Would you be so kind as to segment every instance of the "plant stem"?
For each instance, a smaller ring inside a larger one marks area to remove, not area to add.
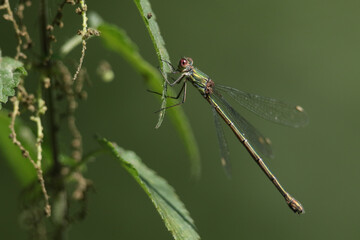
[[[39,84],[42,85],[44,79],[48,79],[50,81],[50,85],[47,89],[46,103],[48,108],[48,113],[49,129],[48,133],[50,136],[51,147],[53,159],[53,167],[50,173],[53,185],[52,184],[54,210],[60,203],[56,200],[67,201],[67,199],[60,198],[65,191],[65,186],[64,179],[61,173],[62,166],[59,160],[59,153],[57,133],[58,133],[58,126],[56,120],[55,95],[55,73],[53,70],[54,65],[51,59],[52,52],[51,45],[50,29],[48,23],[48,7],[47,0],[41,0],[40,5],[40,29],[42,45],[42,50],[44,74],[44,78],[40,80]],[[53,231],[53,239],[60,240],[64,239],[66,237],[65,231],[68,224],[66,217],[68,212],[68,208],[63,208],[60,217],[55,224],[55,227]]]
[[[40,17],[40,29],[42,44],[42,48],[43,62],[46,74],[46,75],[51,81],[51,73],[50,75],[52,65],[50,58],[51,53],[50,44],[50,39],[48,33],[47,27],[48,21],[48,11],[47,0],[41,0]],[[48,90],[47,103],[48,108],[49,112],[49,124],[50,132],[49,130],[52,152],[54,162],[52,175],[53,174],[57,175],[60,174],[61,167],[58,156],[57,129],[55,118],[54,99],[53,93],[54,85],[52,84]]]
[[[48,8],[47,4],[47,0],[41,0],[40,7],[40,30],[42,45],[42,50],[45,61],[44,63],[48,63],[50,59],[45,59],[49,56],[50,50],[50,44],[48,35],[47,30],[48,15],[47,8]]]

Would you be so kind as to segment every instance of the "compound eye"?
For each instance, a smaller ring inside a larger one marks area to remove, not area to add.
[[[182,67],[186,67],[186,66],[188,63],[187,59],[183,58],[180,60],[180,64]]]

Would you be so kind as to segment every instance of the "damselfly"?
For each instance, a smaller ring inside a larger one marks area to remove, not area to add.
[[[180,59],[177,70],[169,62],[165,61],[172,69],[172,73],[177,73],[182,74],[176,79],[171,84],[165,76],[165,80],[172,86],[179,83],[183,80],[183,84],[177,97],[171,97],[178,99],[183,91],[182,102],[169,107],[177,106],[185,102],[186,98],[186,85],[189,80],[193,85],[210,104],[212,107],[218,139],[220,147],[221,161],[228,175],[230,171],[229,153],[219,116],[223,119],[226,124],[228,125],[239,140],[245,147],[255,161],[275,186],[285,199],[286,202],[293,211],[299,214],[304,213],[304,209],[299,201],[294,198],[284,189],[276,178],[265,164],[260,155],[271,157],[272,153],[270,145],[270,140],[266,138],[259,132],[236,111],[232,107],[223,95],[227,95],[244,107],[263,118],[274,122],[293,127],[298,127],[306,125],[308,121],[307,115],[302,107],[285,103],[281,101],[252,94],[243,92],[233,88],[216,84],[205,74],[193,66],[193,61],[190,57],[185,57]]]

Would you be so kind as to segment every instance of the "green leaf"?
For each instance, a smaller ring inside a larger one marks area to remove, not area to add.
[[[1,52],[0,55],[0,110],[1,108],[1,102],[6,103],[8,99],[9,96],[14,96],[15,92],[14,88],[19,84],[21,77],[26,76],[27,74],[22,62],[21,62],[9,57],[1,57]]]
[[[100,37],[107,48],[117,53],[125,58],[144,78],[148,88],[158,92],[163,91],[163,79],[159,71],[146,61],[142,57],[139,53],[137,47],[122,29],[114,25],[108,24],[101,20],[99,16],[93,13],[89,15],[90,20],[92,19],[98,24],[97,28],[101,33]],[[182,108],[179,107],[168,109],[169,116],[176,128],[184,143],[191,160],[192,174],[197,177],[200,175],[201,167],[199,150],[189,122]],[[173,105],[177,103],[174,99],[169,99],[169,105]],[[170,88],[168,93],[173,96],[176,95]],[[155,16],[153,13],[152,21]],[[159,40],[159,37],[155,38]]]
[[[174,190],[164,179],[159,176],[152,170],[148,168],[134,152],[125,150],[118,146],[116,144],[105,139],[99,139],[100,143],[104,144],[121,163],[122,165],[138,183],[143,189],[149,197],[158,211],[166,226],[176,240],[185,240],[200,239],[193,221],[185,207],[176,194]]]
[[[150,4],[149,1],[145,0],[134,0],[135,3],[144,21],[145,25],[147,28],[157,54],[161,66],[165,66],[162,70],[165,72],[169,72],[171,70],[168,65],[169,64],[164,64],[164,62],[160,60],[165,60],[170,62],[169,55],[165,47],[165,42],[160,32],[160,29],[156,21],[156,16],[152,9]],[[150,15],[152,17],[149,17],[149,13]]]
[[[169,55],[165,47],[165,42],[160,33],[160,29],[157,23],[155,14],[151,8],[150,2],[146,0],[134,0],[135,3],[144,21],[144,23],[148,30],[150,36],[154,45],[158,58],[164,78],[167,78],[167,73],[171,71],[170,66],[163,61],[170,62]],[[167,83],[165,80],[163,83],[162,100],[161,109],[164,109],[167,105]],[[165,110],[159,112],[159,119],[156,128],[159,128],[161,125],[165,116]]]
[[[36,172],[33,166],[28,159],[23,157],[19,148],[13,144],[9,136],[11,132],[9,128],[10,123],[10,119],[7,111],[0,111],[0,142],[1,156],[5,159],[12,170],[22,185],[25,186],[33,182],[36,178]],[[17,137],[19,140],[28,151],[31,156],[36,156],[36,151],[34,143],[36,142],[35,137],[31,130],[23,125],[17,121],[15,125],[15,130],[17,134]]]

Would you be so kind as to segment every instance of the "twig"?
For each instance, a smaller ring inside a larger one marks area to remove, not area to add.
[[[21,57],[25,59],[27,58],[25,54],[21,52],[22,39],[23,33],[24,32],[20,31],[19,27],[15,19],[12,11],[10,5],[9,0],[4,0],[4,1],[3,5],[0,5],[0,10],[2,9],[6,9],[7,11],[7,15],[6,13],[3,17],[7,20],[12,22],[17,37],[18,43],[17,47],[16,48],[17,52],[15,58],[17,60]]]
[[[74,73],[73,81],[75,81],[77,78],[78,74],[79,74],[82,67],[83,61],[85,56],[86,44],[86,40],[83,39],[82,42],[82,54],[80,58],[79,64],[77,68],[75,75]]]
[[[63,0],[63,1],[59,6],[57,10],[57,12],[51,24],[53,28],[54,27],[56,26],[54,25],[58,25],[61,29],[63,26],[62,18],[63,14],[63,9],[66,4],[70,4],[73,5],[76,3],[72,0]]]
[[[92,183],[91,180],[86,179],[80,172],[74,172],[72,175],[72,176],[78,184],[72,195],[72,197],[76,200],[83,200],[89,187]]]
[[[30,48],[32,45],[32,40],[28,32],[23,20],[24,18],[24,13],[25,7],[30,7],[32,3],[30,2],[32,1],[28,0],[26,1],[20,1],[20,2],[17,7],[17,9],[15,12],[15,13],[19,20],[18,23],[20,30],[21,28],[22,34],[22,35],[25,39],[26,43],[22,46],[24,50]]]
[[[68,101],[67,117],[68,125],[71,134],[73,138],[71,142],[72,152],[72,157],[77,161],[81,161],[83,152],[82,145],[82,137],[80,132],[76,124],[76,119],[74,115],[76,110],[78,106],[76,99],[76,94],[80,94],[82,90],[82,81],[83,83],[81,76],[77,83],[74,92],[73,88],[74,82],[72,81],[71,74],[65,65],[61,62],[59,62],[58,67],[63,76],[62,75],[63,82],[63,86],[67,101]]]
[[[37,101],[38,103],[38,108],[35,116],[31,116],[30,119],[37,123],[37,140],[36,144],[37,148],[37,162],[36,162],[39,168],[41,168],[42,160],[42,144],[44,136],[43,132],[43,128],[40,115],[46,114],[45,113],[47,109],[47,108],[44,101],[41,97],[41,92],[40,94],[39,92]]]
[[[17,97],[10,98],[13,103],[14,107],[12,114],[11,112],[11,122],[9,127],[11,131],[10,137],[15,145],[18,146],[21,151],[23,156],[29,160],[35,169],[37,173],[37,177],[40,183],[42,192],[43,192],[45,203],[45,208],[44,206],[45,213],[47,217],[51,216],[51,207],[49,203],[49,197],[46,190],[45,183],[42,170],[41,167],[41,161],[40,162],[38,158],[37,162],[34,161],[27,150],[25,149],[21,143],[17,138],[16,132],[15,129],[15,122],[16,116],[20,115],[19,108],[19,101]],[[41,126],[41,121],[40,124]],[[42,130],[41,133],[42,135]]]
[[[75,81],[77,77],[80,72],[83,62],[85,56],[86,44],[87,43],[86,40],[93,36],[100,36],[100,32],[98,30],[90,28],[89,27],[84,35],[84,30],[78,32],[79,35],[82,35],[82,53],[78,67],[73,79],[73,81]],[[74,46],[75,48],[75,45]]]
[[[85,4],[85,0],[80,0],[80,3],[81,9],[79,8],[76,9],[76,12],[82,15],[82,21],[83,19],[82,27],[83,27],[81,31],[77,32],[82,36],[82,53],[80,59],[80,61],[75,74],[74,73],[73,81],[75,81],[81,69],[85,55],[86,47],[86,41],[89,35],[88,32],[87,25],[87,21],[88,19],[86,14],[87,10],[87,5]]]

